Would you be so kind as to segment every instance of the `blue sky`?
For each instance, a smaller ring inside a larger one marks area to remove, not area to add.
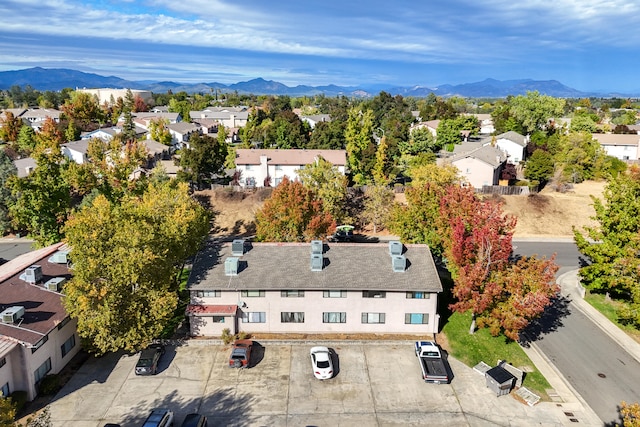
[[[169,80],[188,83],[207,82],[234,83],[260,77],[290,85],[385,85],[437,87],[442,84],[470,83],[490,78],[501,80],[529,78],[539,80],[557,80],[573,88],[586,91],[640,91],[640,0],[433,0],[429,1],[333,0],[315,1],[265,0],[4,0],[0,4],[0,72],[40,66],[46,68],[66,68],[135,80]]]

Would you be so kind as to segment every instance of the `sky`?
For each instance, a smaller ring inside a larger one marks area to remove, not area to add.
[[[394,0],[295,0],[1,0],[0,5],[0,72],[35,67],[66,68],[136,81],[141,80],[230,84],[258,78],[277,81],[288,86],[308,85],[437,87],[444,84],[472,83],[491,78],[499,80],[525,79],[556,80],[577,90],[608,92],[640,92],[640,0]]]

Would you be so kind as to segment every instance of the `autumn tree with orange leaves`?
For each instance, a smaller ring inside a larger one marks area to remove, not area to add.
[[[290,181],[286,176],[274,190],[270,198],[266,200],[261,210],[256,213],[256,237],[258,241],[285,242],[295,242],[310,241],[314,239],[323,238],[335,229],[336,224],[331,214],[324,212],[322,202],[311,189],[307,189],[300,181]]]
[[[509,339],[517,340],[520,332],[534,319],[540,316],[558,293],[558,288],[555,282],[555,274],[558,268],[553,259],[538,259],[534,257],[525,257],[514,263],[509,260],[512,250],[512,238],[516,222],[514,217],[503,214],[501,203],[480,200],[472,189],[450,186],[441,200],[440,213],[442,218],[449,218],[448,236],[445,240],[445,253],[448,267],[454,279],[453,295],[458,300],[450,306],[454,311],[462,312],[471,311],[473,316],[470,333],[474,331],[476,326],[488,328],[492,335],[496,336],[503,332]]]

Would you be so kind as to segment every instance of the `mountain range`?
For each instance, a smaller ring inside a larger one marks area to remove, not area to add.
[[[370,86],[352,87],[331,85],[321,86],[311,86],[301,85],[290,87],[278,82],[259,78],[227,85],[216,82],[191,84],[168,81],[130,81],[114,76],[106,76],[69,69],[47,69],[37,67],[26,69],[0,72],[0,90],[6,90],[16,85],[22,87],[30,86],[39,91],[56,91],[66,88],[124,88],[148,90],[154,93],[165,93],[170,90],[174,93],[182,91],[189,93],[234,92],[261,95],[309,96],[319,94],[328,96],[369,97],[377,95],[381,91],[405,97],[425,97],[432,93],[442,97],[458,96],[470,98],[500,98],[512,95],[522,95],[529,91],[536,91],[549,96],[566,98],[632,96],[631,94],[601,93],[583,92],[569,87],[555,80],[538,80],[526,79],[501,81],[489,78],[479,82],[454,85],[444,84],[436,87],[418,86],[405,87],[397,86]]]

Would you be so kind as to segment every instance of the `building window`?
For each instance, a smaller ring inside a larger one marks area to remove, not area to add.
[[[195,296],[200,298],[207,297],[221,297],[221,291],[219,290],[209,290],[203,291],[205,290],[200,290],[195,292]]]
[[[1,359],[0,357],[0,368],[3,367],[6,363],[6,357],[2,357]]]
[[[323,291],[323,297],[326,298],[346,298],[347,291],[345,290],[325,290],[327,291]]]
[[[74,333],[61,347],[61,353],[63,358],[74,348],[76,343],[75,340],[75,335]]]
[[[9,397],[10,395],[10,391],[9,384],[8,382],[4,384],[0,390],[0,394],[5,397]]]
[[[386,298],[386,292],[384,291],[363,291],[362,293],[362,297],[365,298]]]
[[[304,312],[281,312],[281,323],[304,323]]]
[[[57,325],[57,329],[60,330],[67,324],[69,323],[71,319],[70,317],[67,317]]]
[[[36,384],[40,382],[44,377],[51,369],[51,358],[48,358],[39,368],[34,371],[35,382]]]
[[[324,312],[323,315],[323,323],[346,323],[346,312]]]
[[[303,290],[285,290],[281,291],[281,297],[286,298],[304,297],[305,295],[305,291]]]
[[[32,354],[34,353],[48,341],[48,336],[45,336],[40,340],[31,348]]]
[[[409,299],[430,299],[430,293],[428,292],[406,292],[406,298]]]
[[[385,322],[385,313],[369,313],[363,312],[362,315],[362,319],[361,319],[363,324],[384,324]]]
[[[264,297],[265,295],[265,291],[263,290],[242,290],[241,292],[241,296],[244,297]]]
[[[405,313],[405,324],[428,324],[429,322],[429,314],[427,313]]]
[[[224,323],[225,321],[225,317],[223,316],[212,316],[212,322],[215,323]]]
[[[250,171],[252,170],[252,165],[246,165],[245,168],[245,170]]]
[[[247,312],[243,313],[242,319],[244,323],[266,323],[266,312]]]
[[[282,166],[280,165],[275,165],[275,169],[276,171],[280,171],[282,170]]]

